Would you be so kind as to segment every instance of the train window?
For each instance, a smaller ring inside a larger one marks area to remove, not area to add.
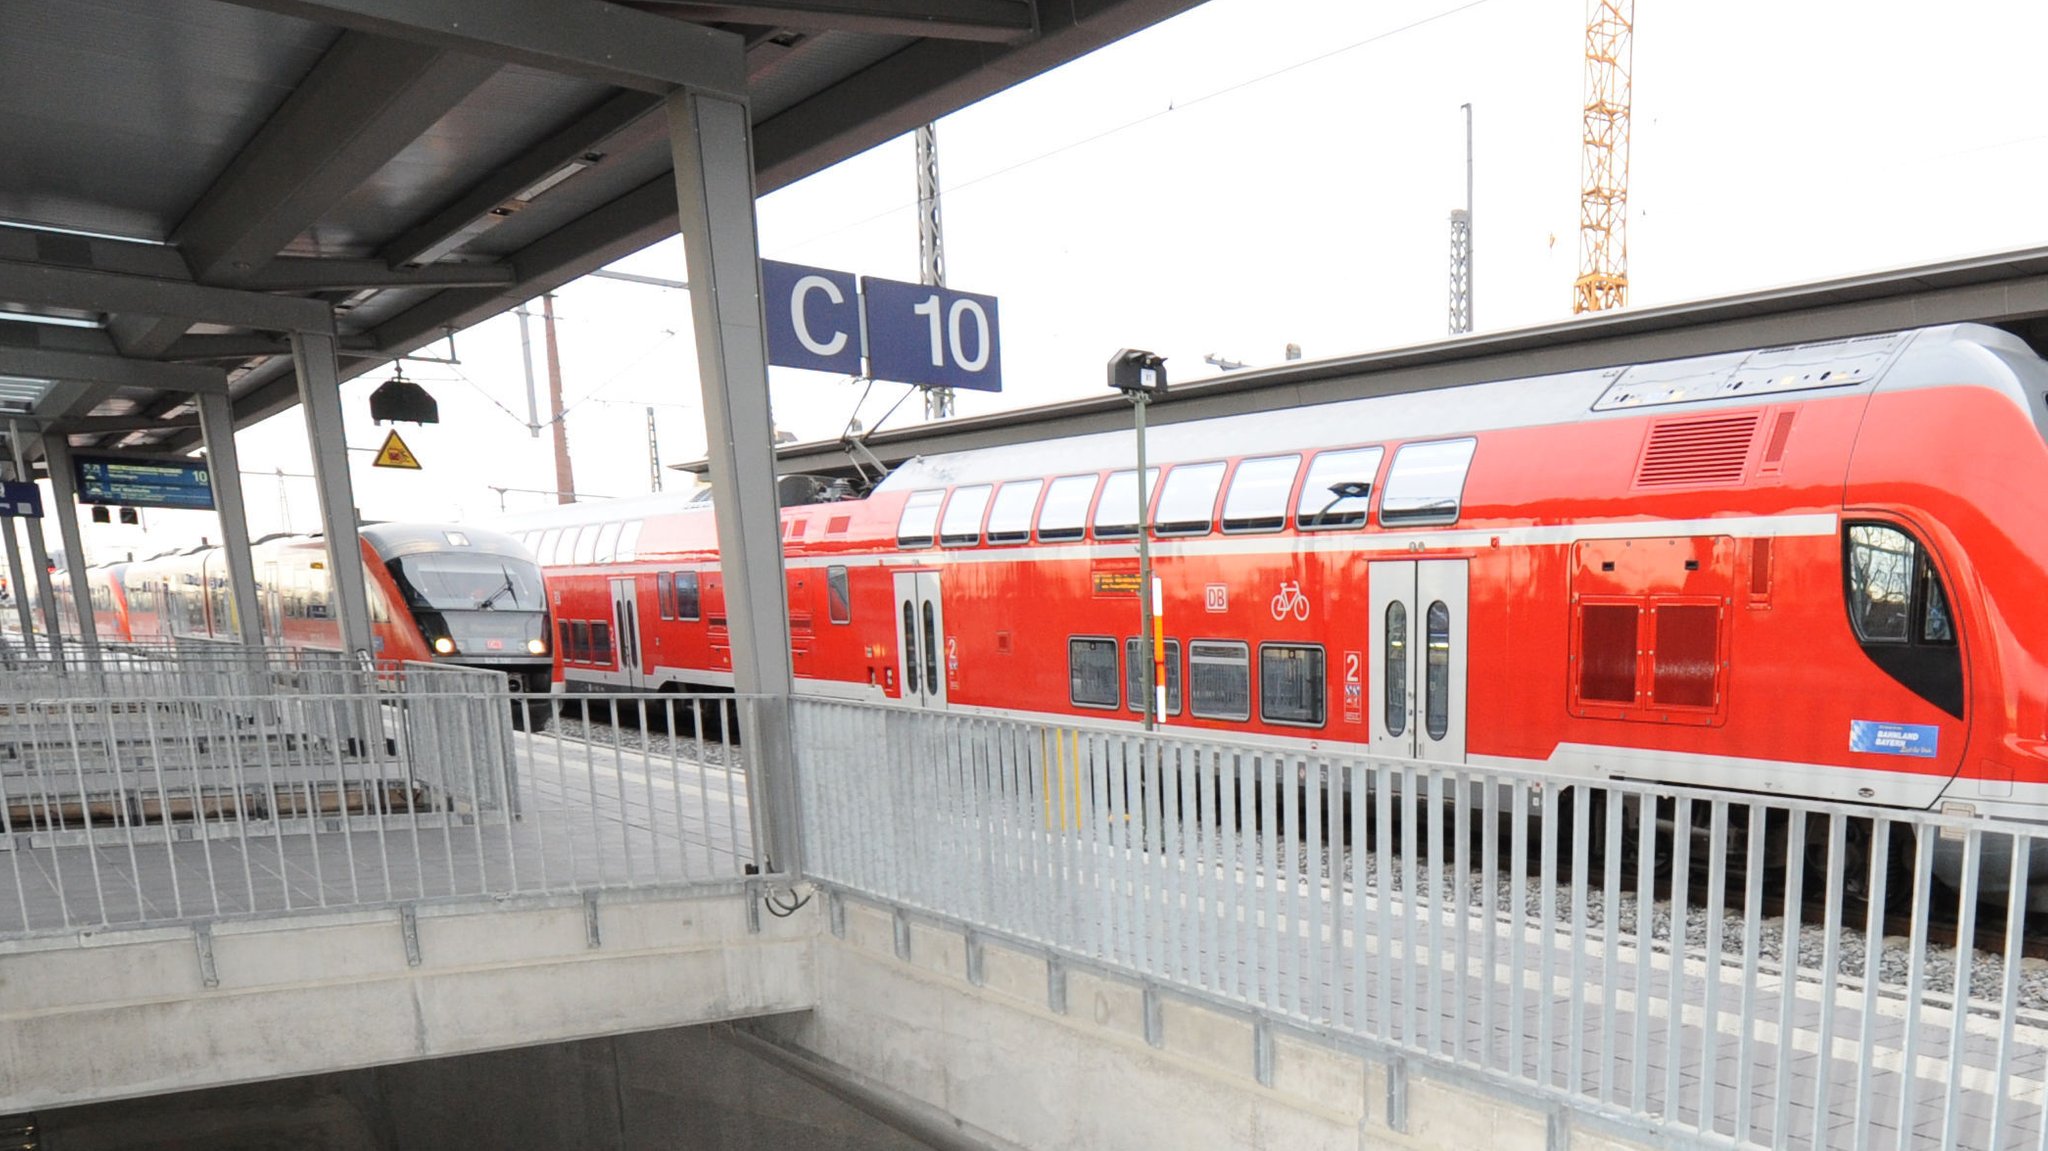
[[[1852,626],[1868,657],[1895,680],[1958,719],[1963,717],[1963,678],[1954,618],[1938,573],[1925,548],[1901,528],[1881,523],[1846,523],[1844,539],[1845,596]]]
[[[588,565],[595,562],[596,547],[601,528],[597,525],[584,525],[577,533],[573,553],[573,562],[580,565]]]
[[[1132,637],[1125,640],[1126,694],[1128,709],[1134,712],[1143,712],[1143,697],[1153,692],[1153,685],[1148,680],[1150,672],[1150,661],[1141,637]],[[1166,714],[1175,715],[1182,711],[1181,693],[1180,644],[1178,640],[1166,640],[1165,645],[1165,679],[1167,691]]]
[[[1216,505],[1226,467],[1223,462],[1178,465],[1168,473],[1154,515],[1154,532],[1162,536],[1207,534],[1212,528]]]
[[[591,657],[593,662],[607,665],[614,662],[611,625],[605,621],[591,621],[590,632],[592,651]]]
[[[562,529],[548,529],[540,536],[540,541],[535,550],[537,561],[544,565],[552,566],[558,562],[555,553],[562,533]]]
[[[692,571],[679,571],[674,573],[672,584],[675,618],[684,621],[694,621],[700,618],[699,573]]]
[[[590,624],[586,621],[579,620],[573,622],[571,640],[568,657],[578,662],[591,662],[590,635]]]
[[[576,649],[572,641],[572,635],[571,622],[567,620],[557,620],[558,635],[557,642],[557,650],[564,660],[573,660],[577,659]]]
[[[1425,650],[1424,685],[1425,701],[1424,712],[1425,730],[1431,740],[1443,740],[1448,732],[1450,683],[1449,669],[1451,644],[1450,619],[1447,607],[1442,601],[1433,601],[1425,611]]]
[[[1381,447],[1319,453],[1311,462],[1296,510],[1296,527],[1301,530],[1322,530],[1361,526],[1365,523],[1370,496],[1384,451]]]
[[[899,522],[897,541],[899,547],[910,548],[930,546],[934,541],[934,531],[944,493],[944,489],[930,489],[912,493],[907,500]]]
[[[1459,515],[1463,487],[1477,441],[1468,438],[1459,440],[1405,444],[1396,451],[1381,499],[1380,520],[1383,525],[1444,524],[1455,522]]]
[[[829,620],[835,624],[850,624],[851,608],[848,569],[844,566],[834,565],[827,568],[827,585]]]
[[[1189,646],[1188,671],[1191,713],[1197,717],[1237,721],[1249,720],[1250,715],[1250,674],[1248,645],[1241,642],[1219,641],[1194,641]]]
[[[1075,540],[1083,537],[1088,506],[1096,487],[1097,477],[1093,475],[1077,475],[1057,478],[1051,484],[1039,513],[1038,533],[1041,540]]]
[[[972,545],[979,543],[983,514],[987,508],[993,488],[990,484],[956,488],[946,506],[940,529],[940,543],[951,546]]]
[[[599,529],[592,559],[594,563],[610,563],[615,561],[619,533],[623,525],[617,522],[603,524]]]
[[[664,620],[674,619],[674,611],[672,595],[672,578],[670,572],[662,571],[656,573],[657,596],[659,617]]]
[[[637,542],[643,526],[643,521],[635,520],[623,523],[616,547],[615,556],[619,562],[628,562],[637,558]]]
[[[1326,700],[1325,655],[1323,648],[1315,645],[1265,644],[1260,647],[1260,712],[1262,720],[1271,723],[1298,726],[1323,726],[1325,722]]]
[[[1070,673],[1070,699],[1075,707],[1114,709],[1120,704],[1116,642],[1109,638],[1086,637],[1069,639]]]
[[[1136,470],[1130,469],[1111,473],[1102,492],[1094,519],[1095,533],[1098,538],[1130,537],[1137,535],[1139,515]],[[1151,497],[1157,490],[1160,471],[1156,468],[1149,468],[1144,482],[1145,502],[1149,508]]]
[[[1384,724],[1388,735],[1397,737],[1406,734],[1408,714],[1407,703],[1408,665],[1407,609],[1405,601],[1395,600],[1388,604],[1386,611],[1384,664],[1385,672]]]
[[[1043,480],[1034,480],[1005,482],[996,494],[987,524],[987,542],[991,544],[1011,544],[1029,542],[1031,518],[1044,484]]]
[[[1298,455],[1246,459],[1239,463],[1230,481],[1223,512],[1223,528],[1225,532],[1271,532],[1280,530],[1285,520],[1285,508],[1302,458]]]

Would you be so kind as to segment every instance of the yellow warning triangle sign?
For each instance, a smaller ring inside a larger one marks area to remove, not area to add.
[[[394,429],[387,436],[374,461],[374,466],[415,470],[420,470],[422,466]]]

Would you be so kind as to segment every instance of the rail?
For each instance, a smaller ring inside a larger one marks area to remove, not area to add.
[[[40,664],[0,669],[0,940],[120,927],[441,900],[739,882],[757,865],[744,764],[736,737],[755,704],[749,697],[582,696],[560,716],[555,696],[509,694],[501,674],[417,664],[372,664],[244,651],[183,658],[110,658],[97,668]]]
[[[2043,1147],[2048,985],[2021,960],[2034,828],[1664,787],[1611,783],[1598,792],[1534,774],[1226,744],[1220,741],[802,699],[794,707],[808,880],[1126,973],[1153,986],[1397,1057],[1431,1059],[1628,1122],[1650,1119],[1715,1146]],[[1982,952],[1972,945],[1985,923],[2011,924]]]

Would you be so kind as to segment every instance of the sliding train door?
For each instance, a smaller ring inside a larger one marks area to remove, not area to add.
[[[931,708],[946,707],[949,654],[940,599],[940,575],[935,571],[894,573],[894,580],[899,659],[898,672],[903,702]]]
[[[1369,566],[1371,614],[1367,708],[1371,716],[1371,749],[1375,755],[1437,763],[1464,763],[1466,754],[1467,633],[1468,583],[1467,560],[1380,561]]]
[[[610,579],[618,664],[620,671],[619,685],[636,691],[647,686],[641,656],[641,637],[635,577]]]

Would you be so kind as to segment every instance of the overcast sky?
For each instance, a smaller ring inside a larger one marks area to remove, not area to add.
[[[1160,352],[1176,381],[1214,375],[1205,354],[1254,365],[1279,362],[1290,341],[1316,359],[1442,338],[1447,326],[1448,212],[1465,198],[1463,102],[1476,120],[1475,303],[1481,331],[1567,319],[1578,259],[1584,0],[1211,0],[1194,11],[940,121],[938,133],[948,284],[1000,299],[1004,393],[960,393],[960,412],[976,414],[1100,393],[1108,355],[1126,345]],[[1637,10],[1628,264],[1632,305],[1651,306],[2048,242],[2048,132],[2040,121],[2038,46],[2048,42],[2048,4],[2022,0],[1646,3]],[[508,314],[455,336],[460,365],[408,364],[440,402],[441,424],[398,428],[425,468],[410,473],[368,466],[387,429],[370,424],[365,398],[390,373],[376,372],[343,387],[358,506],[366,519],[483,519],[550,499],[504,488],[552,489],[552,443],[528,435],[518,322]],[[587,278],[556,293],[569,439],[580,493],[624,497],[649,491],[647,411],[652,406],[663,463],[701,458],[705,445],[686,292]],[[760,201],[763,256],[901,280],[918,279],[913,144],[905,136]],[[892,429],[922,420],[921,402],[903,386],[776,368],[770,381],[779,426],[805,440],[836,437],[850,417]],[[302,417],[295,409],[238,437],[253,533],[318,527]],[[145,554],[218,534],[210,513],[145,511],[145,529],[85,526],[94,559]],[[686,279],[681,243],[670,239],[618,263],[618,269]],[[546,378],[537,320],[532,365],[545,412]]]

